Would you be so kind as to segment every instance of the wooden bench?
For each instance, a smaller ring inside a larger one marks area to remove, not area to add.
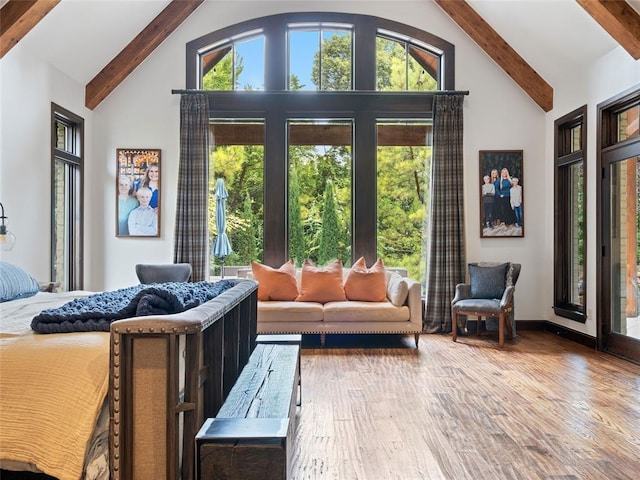
[[[290,470],[291,445],[295,428],[295,409],[298,396],[300,345],[288,343],[259,343],[255,348],[248,361],[215,418],[211,418],[206,421],[196,436],[198,478],[205,480],[221,479],[230,480],[283,480],[289,478]]]
[[[302,334],[261,334],[256,336],[256,344],[266,343],[269,344],[292,344],[301,346],[302,342]],[[297,405],[301,407],[302,397],[301,374],[301,360],[299,355],[298,364],[298,392]],[[300,355],[301,349],[300,347],[299,353]]]

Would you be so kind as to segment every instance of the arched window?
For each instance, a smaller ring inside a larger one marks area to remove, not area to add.
[[[290,13],[254,19],[206,35],[187,43],[187,88],[208,90],[213,145],[210,163],[212,191],[216,176],[227,179],[228,232],[235,252],[226,262],[244,264],[256,258],[276,267],[293,257],[299,264],[303,257],[323,261],[320,243],[329,222],[323,215],[332,215],[332,251],[347,265],[364,255],[369,264],[382,257],[386,265],[406,267],[414,278],[424,279],[423,234],[428,196],[428,173],[433,91],[454,89],[454,45],[419,29],[380,18],[363,15],[324,13]]]
[[[264,36],[259,32],[248,32],[233,39],[225,39],[203,52],[199,54],[199,58],[201,77],[201,89],[206,90],[264,90],[264,47],[265,41]],[[244,65],[245,59],[251,62],[250,67]]]
[[[400,38],[396,32],[379,31],[376,43],[377,91],[431,91],[438,90],[441,82],[441,74],[442,52],[438,52],[432,47],[421,43],[414,39]]]

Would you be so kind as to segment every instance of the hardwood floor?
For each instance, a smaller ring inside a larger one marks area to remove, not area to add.
[[[302,407],[299,411],[293,463],[293,479],[361,480],[468,479],[640,479],[640,366],[593,350],[550,333],[521,331],[518,338],[500,350],[494,337],[461,337],[455,344],[449,335],[422,335],[418,349],[413,348],[413,336],[327,337],[327,346],[322,350],[305,338],[302,354]],[[342,348],[355,341],[379,343],[376,348]]]

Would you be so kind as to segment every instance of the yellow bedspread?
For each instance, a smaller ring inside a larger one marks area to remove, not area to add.
[[[30,329],[30,319],[44,308],[55,308],[78,296],[87,296],[90,292],[69,292],[62,294],[41,293],[32,298],[0,303],[0,461],[11,460],[33,465],[39,470],[62,480],[76,480],[81,478],[85,453],[108,389],[109,373],[109,332],[90,332],[58,334],[37,334]]]

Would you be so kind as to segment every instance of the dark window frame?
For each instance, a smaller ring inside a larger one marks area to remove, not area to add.
[[[298,119],[353,119],[355,123],[353,144],[352,195],[352,261],[363,255],[369,264],[377,259],[376,221],[377,187],[376,157],[377,149],[377,121],[390,119],[407,120],[432,120],[433,92],[376,92],[376,38],[380,31],[394,32],[438,50],[444,59],[439,86],[440,90],[455,90],[455,46],[434,35],[404,24],[377,17],[353,14],[305,12],[281,14],[254,19],[212,32],[186,44],[186,89],[200,89],[199,54],[223,40],[248,31],[262,31],[265,36],[265,91],[208,91],[211,118],[264,118],[265,124],[264,192],[269,192],[264,198],[264,263],[278,266],[288,260],[287,193],[287,170],[286,121]],[[304,22],[353,24],[354,91],[288,91],[287,33],[289,25]]]
[[[587,241],[586,233],[587,229],[586,207],[587,203],[587,142],[587,106],[585,105],[554,121],[554,195],[555,201],[554,224],[554,298],[553,309],[555,314],[578,322],[585,323],[587,318],[586,314],[587,294],[587,265],[586,261]],[[583,208],[582,212],[583,248],[583,289],[582,306],[570,301],[572,256],[573,248],[569,233],[572,223],[571,187],[570,168],[581,162],[583,167]],[[571,151],[571,130],[577,126],[581,127],[580,149]]]
[[[67,184],[67,195],[73,199],[71,209],[64,221],[71,244],[66,286],[71,290],[82,289],[84,284],[83,274],[84,270],[84,234],[83,230],[84,218],[84,119],[70,111],[52,102],[51,107],[51,238],[50,274],[52,282],[57,280],[55,242],[56,230],[55,219],[56,197],[55,182],[56,162],[61,161],[70,167],[72,171],[77,172],[79,179],[79,185],[74,182]],[[70,136],[74,146],[72,151],[63,150],[57,147],[57,123],[64,123],[71,132]]]

